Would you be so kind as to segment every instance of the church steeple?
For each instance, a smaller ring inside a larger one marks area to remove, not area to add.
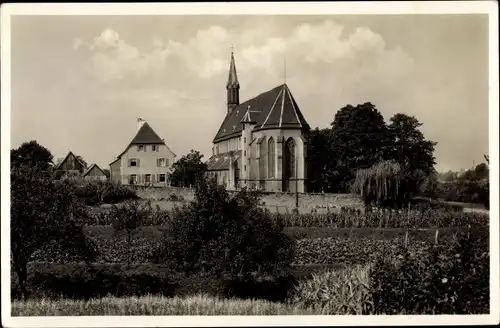
[[[233,51],[231,53],[231,58],[229,72],[228,81],[226,86],[227,92],[227,99],[228,113],[232,112],[235,107],[239,105],[239,91],[240,87],[237,76],[235,63]]]

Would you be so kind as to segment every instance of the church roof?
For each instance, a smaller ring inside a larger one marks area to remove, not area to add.
[[[235,62],[233,53],[231,53],[231,57],[229,73],[228,80],[226,87],[229,89],[230,88],[239,88],[240,85],[239,84],[237,76]]]
[[[150,126],[147,122],[144,122],[139,130],[136,135],[131,142],[131,144],[164,144],[164,142],[156,133]]]
[[[207,165],[207,170],[210,171],[214,171],[229,170],[230,158],[232,156],[234,160],[238,160],[241,156],[242,151],[238,149],[238,151],[229,152],[211,156],[206,163]]]
[[[227,114],[222,124],[213,141],[214,143],[235,137],[240,136],[243,126],[242,121],[248,110],[251,115],[251,120],[255,122],[254,131],[261,129],[294,128],[300,129],[309,127],[286,83],[282,84],[251,99],[239,105]]]

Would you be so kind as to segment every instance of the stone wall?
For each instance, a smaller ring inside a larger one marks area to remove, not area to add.
[[[333,208],[347,207],[356,208],[363,208],[363,204],[360,198],[355,195],[349,194],[299,194],[299,208],[324,208],[328,207]],[[146,187],[136,186],[137,194],[140,198],[147,199],[154,201],[167,200],[172,193],[178,196],[182,196],[185,200],[189,201],[194,198],[194,189],[187,188],[167,187]],[[294,208],[296,203],[296,195],[289,193],[263,193],[261,200],[267,208]]]

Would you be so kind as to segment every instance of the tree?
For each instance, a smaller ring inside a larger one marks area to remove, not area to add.
[[[207,168],[207,164],[202,162],[203,155],[199,151],[191,150],[188,154],[183,156],[177,161],[172,165],[172,171],[169,177],[171,184],[175,186],[186,187],[193,185],[196,185],[197,181],[201,179],[204,175]]]
[[[50,151],[46,148],[37,143],[37,141],[33,140],[31,141],[22,143],[20,147],[16,149],[11,150],[11,167],[18,167],[22,165],[30,167],[37,167],[42,170],[48,170],[52,166],[53,162],[53,156]]]
[[[392,161],[382,161],[369,168],[356,170],[356,178],[352,186],[354,192],[360,194],[366,205],[375,205],[396,207],[401,205],[401,199],[405,198],[405,191],[402,182],[404,174],[399,163]]]
[[[437,143],[432,141],[426,140],[423,134],[419,129],[422,125],[415,117],[399,113],[395,115],[390,119],[391,123],[389,129],[393,142],[388,152],[390,157],[394,159],[399,163],[404,174],[405,185],[410,196],[417,194],[425,180],[430,174],[434,172],[435,159],[434,154],[434,148]]]
[[[485,179],[489,177],[489,170],[488,165],[484,163],[481,163],[475,167],[474,172],[475,178],[479,180]]]
[[[44,156],[35,161],[29,160],[22,165],[11,167],[11,262],[18,277],[18,282],[24,298],[28,299],[28,291],[26,286],[27,276],[27,265],[34,252],[54,241],[58,244],[65,254],[84,259],[89,260],[95,257],[95,251],[91,242],[86,239],[80,226],[76,224],[76,220],[84,214],[83,208],[74,195],[72,185],[68,182],[55,182],[52,173],[47,170],[47,160],[52,157],[43,152]]]
[[[332,155],[332,159],[326,173],[329,190],[343,192],[348,191],[358,169],[365,169],[386,158],[388,147],[391,141],[389,131],[382,116],[376,107],[372,104],[368,102],[354,107],[349,104],[338,111],[332,124],[332,141],[329,151]]]
[[[159,262],[167,262],[176,269],[188,273],[204,272],[217,278],[230,277],[230,281],[244,280],[255,274],[270,275],[276,277],[282,277],[286,274],[293,256],[293,241],[283,233],[283,224],[278,220],[272,219],[268,213],[258,206],[258,192],[250,192],[244,189],[232,196],[213,179],[207,181],[204,177],[197,186],[194,200],[173,211],[169,227],[165,234],[163,245],[155,260]]]
[[[325,183],[327,180],[327,169],[331,160],[331,154],[328,149],[331,145],[332,138],[331,133],[331,129],[317,129],[312,130],[306,135],[307,139],[307,190],[310,191],[319,192],[327,190]]]

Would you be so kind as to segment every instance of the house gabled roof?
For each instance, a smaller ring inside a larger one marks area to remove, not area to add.
[[[70,155],[74,155],[73,156],[79,164],[80,163],[84,168],[85,166],[72,151],[69,151],[68,153],[62,161],[58,164],[55,167],[56,170],[60,168],[64,162],[66,162]]]
[[[88,175],[87,174],[91,172],[93,170],[91,169],[98,168],[96,169],[100,170],[103,175],[107,176],[106,174],[97,164],[93,163],[83,174],[84,177]]]
[[[156,133],[150,126],[147,122],[144,122],[134,138],[133,139],[130,144],[164,144],[164,142]]]
[[[239,105],[227,114],[216,135],[213,141],[215,143],[241,135],[243,126],[242,121],[250,105],[251,121],[257,122],[253,130],[288,128],[307,129],[309,126],[299,108],[286,83],[285,83],[259,95]]]
[[[159,137],[158,135],[151,127],[147,122],[144,122],[135,136],[126,148],[118,155],[116,159],[112,161],[109,165],[111,165],[121,158],[121,157],[132,145],[149,144],[158,144],[165,145],[172,153],[175,158],[177,156],[166,144],[164,140]]]

